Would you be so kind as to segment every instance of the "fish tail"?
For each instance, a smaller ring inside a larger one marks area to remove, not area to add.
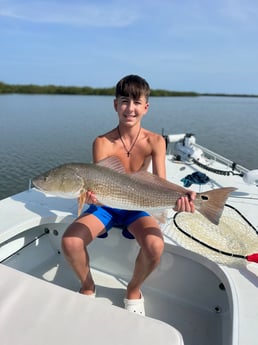
[[[225,188],[221,188],[213,190],[212,190],[202,193],[199,194],[200,202],[198,209],[199,212],[213,223],[217,225],[219,224],[219,221],[222,214],[225,203],[230,193],[231,193],[237,189],[233,187],[227,187]]]

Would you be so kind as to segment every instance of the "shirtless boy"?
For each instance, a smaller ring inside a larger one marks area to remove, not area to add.
[[[130,234],[134,236],[140,246],[131,280],[128,284],[124,303],[127,310],[144,315],[144,300],[140,288],[144,281],[157,266],[160,261],[164,246],[163,236],[156,219],[144,211],[128,211],[110,208],[98,204],[93,190],[87,192],[87,201],[90,205],[89,209],[69,226],[63,237],[62,244],[64,253],[81,282],[81,293],[87,295],[95,295],[95,284],[90,269],[87,247],[97,236],[109,230],[114,226],[126,226]],[[148,100],[150,92],[149,84],[142,78],[136,75],[129,75],[120,80],[116,86],[116,93],[114,103],[114,108],[118,116],[118,126],[110,131],[96,138],[93,144],[93,161],[97,162],[111,156],[115,156],[119,158],[127,173],[132,173],[142,169],[146,170],[152,160],[153,174],[166,179],[165,162],[166,147],[164,137],[141,127],[141,120],[147,113],[149,106]],[[176,210],[181,211],[194,212],[194,205],[192,201],[195,197],[195,193],[191,192],[191,200],[187,197],[182,197],[177,201]]]

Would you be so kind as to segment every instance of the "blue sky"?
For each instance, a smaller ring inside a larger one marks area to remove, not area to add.
[[[48,85],[46,84],[103,87],[113,86],[121,77],[128,74],[138,74],[147,79],[152,88],[185,91],[258,94],[258,0],[132,0],[128,1],[120,0],[0,0],[0,81],[11,83]]]

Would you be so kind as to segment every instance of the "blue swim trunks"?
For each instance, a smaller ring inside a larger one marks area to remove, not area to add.
[[[132,223],[142,217],[149,216],[151,215],[144,211],[125,210],[103,206],[99,206],[91,204],[84,214],[92,214],[98,218],[104,225],[107,232],[113,227],[123,228],[123,235],[127,238],[134,238],[132,234],[126,228]],[[107,237],[107,233],[105,234],[98,237]]]

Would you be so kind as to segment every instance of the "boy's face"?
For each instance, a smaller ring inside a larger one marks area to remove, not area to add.
[[[132,125],[140,121],[141,121],[142,117],[147,113],[149,106],[149,104],[144,96],[139,97],[141,98],[135,99],[130,97],[120,96],[114,100],[114,107],[117,113],[118,113],[119,121],[124,124],[128,124]]]

